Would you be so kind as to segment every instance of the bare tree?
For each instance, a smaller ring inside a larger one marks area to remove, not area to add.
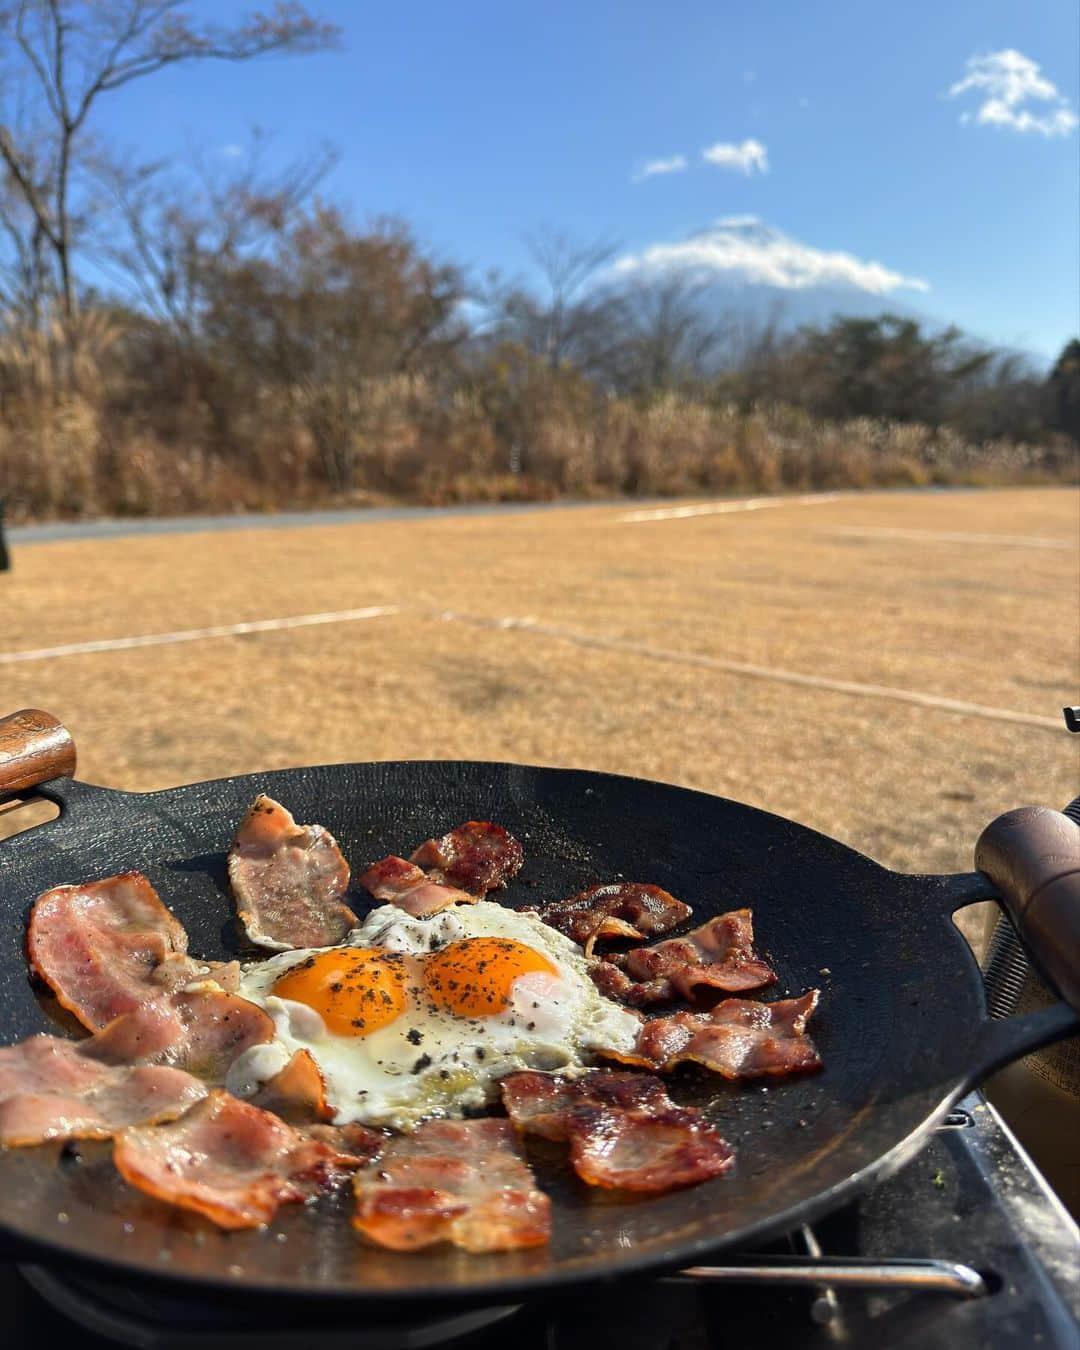
[[[22,194],[12,182],[10,174],[3,174],[0,178],[0,229],[4,242],[0,264],[0,302],[7,315],[14,316],[35,328],[39,326],[49,288],[49,263],[46,253],[46,240],[37,220],[28,207]]]
[[[300,4],[282,0],[266,13],[257,13],[231,26],[195,19],[186,0],[19,0],[0,9],[0,34],[16,74],[4,82],[31,99],[36,114],[28,131],[18,134],[12,107],[5,107],[0,122],[0,156],[7,172],[11,191],[25,204],[54,267],[61,314],[70,335],[76,304],[74,264],[78,223],[73,206],[73,186],[93,110],[102,96],[171,66],[201,60],[246,61],[272,52],[301,52],[322,49],[336,40],[338,30],[310,15]]]
[[[128,166],[106,159],[97,172],[114,203],[121,227],[118,231],[114,222],[90,244],[95,259],[105,265],[142,304],[185,342],[194,338],[199,313],[216,270],[262,253],[291,226],[337,159],[336,151],[325,145],[278,169],[265,166],[266,135],[256,129],[244,154],[226,160],[195,151],[186,166],[170,171],[162,164]]]
[[[746,409],[760,401],[778,397],[782,390],[784,399],[791,399],[796,366],[792,353],[794,340],[786,322],[787,317],[783,300],[775,299],[764,310],[731,311],[721,326],[722,338],[716,361],[723,371],[717,389]]]
[[[680,273],[672,273],[632,285],[626,294],[625,309],[626,317],[622,380],[625,385],[638,392],[670,390],[685,380],[703,375],[708,358],[716,351],[722,335],[722,326],[708,316],[704,302],[709,288],[707,283],[695,281]]]
[[[540,309],[543,353],[553,367],[575,356],[575,349],[595,331],[598,316],[604,312],[607,297],[589,286],[615,255],[617,244],[603,240],[581,243],[562,231],[547,227],[527,237],[526,241],[530,255],[543,280],[545,292]]]
[[[519,280],[508,282],[493,274],[475,298],[488,313],[487,334],[492,340],[517,342],[555,368],[570,364],[591,377],[605,379],[610,375],[620,336],[621,298],[605,278],[605,270],[619,246],[607,240],[580,243],[561,230],[546,227],[526,237],[525,242],[539,278],[535,287]]]

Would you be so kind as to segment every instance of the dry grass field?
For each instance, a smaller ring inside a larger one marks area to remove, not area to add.
[[[1059,804],[1077,792],[1079,746],[1060,725],[1060,706],[1077,700],[1078,500],[1073,490],[1032,488],[973,492],[856,494],[810,504],[628,522],[633,505],[264,531],[63,542],[22,547],[0,585],[2,653],[371,606],[399,607],[381,617],[0,663],[0,709],[41,706],[61,717],[76,735],[82,778],[131,790],[315,762],[418,757],[500,759],[595,768],[668,780],[731,796],[797,818],[904,870],[967,870],[978,829],[1002,809],[1031,801]],[[980,705],[983,714],[937,706],[936,699]],[[812,681],[850,682],[859,688],[823,688]]]

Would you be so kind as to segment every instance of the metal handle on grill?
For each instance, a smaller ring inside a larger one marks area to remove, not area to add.
[[[6,796],[17,796],[56,778],[73,776],[76,765],[76,753],[73,739],[64,726],[49,713],[35,709],[25,709],[0,718],[0,800]]]
[[[976,844],[974,865],[992,881],[1025,946],[1041,971],[1074,1010],[1080,1011],[1080,826],[1067,815],[1044,807],[1027,807],[1005,813],[985,829]]]

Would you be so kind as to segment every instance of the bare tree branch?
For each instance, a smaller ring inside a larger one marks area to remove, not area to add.
[[[46,154],[33,156],[25,137],[20,141],[9,115],[0,116],[0,154],[15,188],[29,208],[52,255],[62,315],[70,331],[76,307],[74,260],[80,242],[72,199],[74,176],[86,157],[85,128],[100,97],[170,66],[202,60],[246,61],[276,52],[310,52],[336,44],[339,30],[311,15],[302,4],[281,0],[268,11],[259,11],[231,26],[194,19],[187,0],[20,0],[0,12],[0,41],[7,31],[27,75],[40,92],[37,138],[47,144]]]
[[[114,204],[124,227],[120,234],[113,230],[91,242],[92,255],[139,294],[146,306],[184,338],[191,338],[212,272],[225,263],[256,256],[289,228],[336,160],[336,153],[325,145],[274,171],[263,170],[261,154],[267,137],[256,131],[244,160],[227,166],[194,149],[187,170],[169,173],[163,164],[128,166],[102,156],[93,167]]]

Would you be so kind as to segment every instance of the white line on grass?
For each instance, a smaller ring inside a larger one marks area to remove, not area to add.
[[[835,501],[848,494],[834,493],[822,493],[799,496],[761,497],[732,501],[723,501],[675,507],[642,510],[625,513],[618,518],[619,523],[640,523],[770,509],[791,506],[808,506]]]
[[[162,633],[116,638],[5,653],[0,653],[0,664],[42,660],[58,657],[124,650],[252,633],[266,632],[370,619],[399,613],[398,606],[376,606],[363,608],[237,623]]]
[[[543,623],[528,617],[486,618],[445,611],[436,616],[444,621],[455,621],[491,629],[525,631],[581,646],[628,653],[654,660],[702,668],[741,676],[864,697],[889,700],[942,711],[1052,730],[1063,730],[1063,724],[1054,718],[999,708],[893,687],[835,679],[690,653],[652,647],[630,640],[598,636]]]
[[[425,617],[490,629],[524,631],[585,647],[634,654],[648,659],[707,669],[735,675],[865,697],[889,700],[964,715],[1055,730],[1062,729],[1057,719],[897,688],[835,679],[650,646],[631,640],[600,636],[544,623],[530,617],[505,616],[492,618],[447,611],[425,613]],[[391,605],[270,619],[11,652],[0,654],[0,665],[58,657],[116,651],[237,635],[358,621],[407,612],[404,607]]]
[[[823,533],[845,536],[905,540],[1030,547],[1066,550],[1073,550],[1078,546],[1068,540],[1044,536],[1029,536],[986,533],[952,532],[902,528],[853,525],[833,528]]]

